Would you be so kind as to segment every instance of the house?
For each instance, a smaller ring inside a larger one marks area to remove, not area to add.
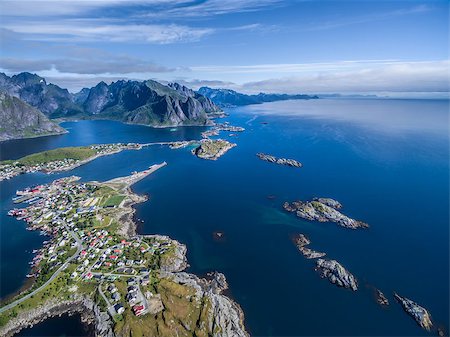
[[[118,301],[120,298],[121,297],[119,293],[118,292],[114,292],[111,297],[114,301]]]
[[[129,286],[127,289],[128,293],[132,293],[137,292],[137,287],[135,286]]]
[[[134,307],[133,305],[133,310],[136,316],[140,316],[146,313],[147,311],[144,306],[145,305],[135,305]]]
[[[122,314],[124,311],[125,310],[123,305],[121,303],[117,303],[119,304],[114,305],[114,308],[118,314]]]

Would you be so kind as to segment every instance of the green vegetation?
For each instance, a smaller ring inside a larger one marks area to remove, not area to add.
[[[125,195],[113,195],[104,202],[102,206],[105,207],[119,206],[121,202],[125,199]]]
[[[26,156],[17,160],[20,164],[25,165],[35,165],[47,163],[49,162],[67,159],[79,160],[83,160],[91,157],[95,155],[96,151],[87,146],[83,147],[70,147],[62,148],[41,152]],[[0,162],[0,164],[9,164],[14,161],[9,160]]]

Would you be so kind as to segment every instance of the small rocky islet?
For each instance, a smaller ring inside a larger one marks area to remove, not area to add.
[[[424,330],[430,331],[433,325],[431,318],[431,316],[427,310],[415,302],[405,297],[401,296],[394,292],[394,297],[401,305],[405,312],[409,314]]]
[[[293,241],[294,243],[305,258],[309,259],[313,259],[320,258],[326,255],[326,253],[315,251],[305,246],[310,245],[311,241],[303,234],[299,234],[299,235],[294,236]]]
[[[198,158],[210,160],[216,160],[226,153],[229,150],[238,145],[227,141],[228,140],[218,139],[205,139],[201,141],[199,146],[192,150],[192,153],[198,157]]]
[[[282,205],[284,209],[289,212],[294,212],[299,217],[310,221],[327,222],[333,222],[343,227],[351,229],[366,228],[370,227],[367,223],[353,219],[341,213],[338,209],[342,208],[341,204],[335,200],[328,198],[315,198],[311,201],[300,201],[286,202]]]
[[[350,289],[354,291],[358,289],[357,281],[355,277],[338,262],[335,260],[318,259],[316,262],[316,269],[322,277],[326,278],[332,283],[338,286]]]
[[[275,163],[275,164],[288,166],[295,167],[299,168],[302,167],[302,164],[296,160],[292,159],[282,158],[275,157],[275,156],[262,153],[257,153],[256,156],[260,159],[271,163]]]
[[[380,304],[382,306],[387,306],[389,305],[389,301],[388,300],[382,291],[378,289],[375,289],[376,300],[378,304]]]

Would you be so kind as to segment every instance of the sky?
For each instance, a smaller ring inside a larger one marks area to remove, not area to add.
[[[100,0],[94,1],[0,0],[0,71],[10,75],[25,71],[35,73],[73,92],[95,85],[102,80],[108,83],[120,79],[153,79],[164,82],[175,81],[196,89],[204,85],[217,88],[228,88],[247,93],[267,92],[284,93],[372,93],[396,96],[431,96],[448,97],[450,68],[449,55],[449,1],[361,1],[201,0]]]

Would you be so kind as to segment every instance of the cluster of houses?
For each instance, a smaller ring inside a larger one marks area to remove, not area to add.
[[[82,161],[77,159],[70,158],[66,158],[61,160],[56,160],[40,163],[33,165],[27,165],[23,164],[19,161],[0,165],[0,181],[10,179],[20,174],[38,172],[38,171],[50,173],[69,170],[74,168],[79,165]],[[136,143],[115,143],[111,144],[90,145],[90,148],[96,151],[95,155],[98,156],[108,155],[116,153],[126,149],[140,150],[143,145]]]
[[[127,280],[127,292],[123,295],[134,314],[139,316],[149,312],[149,307],[146,297],[142,294],[140,286],[147,286],[150,282],[150,265],[146,260],[155,253],[162,254],[168,250],[172,244],[170,240],[150,238],[138,236],[130,239],[124,239],[104,228],[82,225],[82,220],[87,214],[98,211],[99,197],[93,194],[98,189],[95,185],[87,183],[74,183],[80,178],[76,177],[69,177],[56,180],[50,184],[31,187],[17,192],[17,203],[25,202],[29,204],[26,208],[10,210],[10,215],[26,221],[30,229],[39,230],[53,238],[44,242],[43,248],[38,251],[32,262],[34,268],[35,276],[43,270],[47,271],[55,267],[62,265],[68,258],[73,256],[72,261],[76,263],[76,268],[71,271],[71,279],[76,280],[88,280],[95,279],[100,282],[108,281],[112,282],[120,276]],[[107,288],[115,310],[119,314],[123,312],[124,306],[120,301],[122,296],[113,283]],[[45,264],[40,263],[45,259]]]

